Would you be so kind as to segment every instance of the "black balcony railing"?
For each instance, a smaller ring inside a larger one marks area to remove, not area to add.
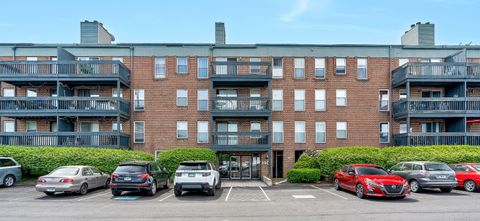
[[[476,78],[480,77],[480,63],[451,62],[426,63],[420,62],[409,62],[396,69],[392,73],[392,84],[396,85],[402,82],[407,79],[436,79],[441,78],[445,79],[464,78]]]
[[[227,61],[221,62],[223,61],[216,61],[211,63],[212,78],[218,77],[219,78],[239,78],[243,77],[262,78],[271,78],[271,62],[247,62]]]
[[[268,97],[214,97],[211,102],[212,104],[212,111],[232,112],[239,111],[245,112],[243,111],[249,112],[268,111],[270,110],[269,99]]]
[[[263,132],[215,132],[211,135],[212,137],[212,141],[214,146],[227,146],[238,147],[242,148],[242,146],[248,147],[259,148],[264,147],[262,148],[268,147],[270,143],[269,140],[269,133]]]
[[[126,134],[115,132],[0,132],[0,145],[10,145],[33,146],[48,146],[71,147],[88,147],[111,148],[129,148],[129,136]]]
[[[474,133],[452,132],[442,132],[440,133],[420,133],[398,134],[394,136],[395,145],[399,146],[412,145],[424,146],[425,145],[480,145],[480,133]]]
[[[474,97],[455,98],[449,97],[445,97],[441,98],[413,98],[403,99],[399,101],[393,103],[393,117],[403,116],[407,114],[423,114],[434,113],[439,114],[444,113],[449,114],[458,113],[462,114],[469,113],[476,113],[480,114],[480,98]]]

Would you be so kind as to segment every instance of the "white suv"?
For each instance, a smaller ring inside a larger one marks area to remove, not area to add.
[[[174,192],[175,196],[181,196],[183,190],[203,191],[207,191],[208,195],[213,196],[215,195],[215,189],[219,189],[221,186],[221,182],[219,174],[214,165],[207,161],[186,161],[181,163],[176,171],[174,181]]]

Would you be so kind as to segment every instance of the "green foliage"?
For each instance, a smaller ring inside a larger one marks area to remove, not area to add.
[[[166,168],[170,176],[175,172],[179,165],[182,161],[205,160],[216,164],[217,160],[215,152],[208,148],[176,148],[174,149],[170,149],[163,152],[158,156],[158,162]]]
[[[317,162],[315,158],[307,154],[302,154],[295,164],[294,168],[298,169],[303,168],[318,168],[318,166]]]
[[[126,161],[139,160],[153,160],[153,156],[145,152],[125,150],[101,148],[78,148],[41,147],[6,146],[5,146],[0,146],[0,155],[12,157],[22,165],[22,170],[28,174],[37,176],[44,175],[56,168],[61,166],[74,165],[84,165],[95,166],[100,170],[109,173],[113,171],[119,163]]]
[[[299,169],[293,169],[289,170],[287,174],[288,182],[293,183],[311,183],[316,182],[320,180],[321,174],[319,169],[306,168],[303,168]]]

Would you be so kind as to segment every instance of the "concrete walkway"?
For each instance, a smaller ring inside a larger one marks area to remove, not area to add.
[[[267,187],[267,186],[263,181],[259,180],[236,180],[222,179],[222,187]]]

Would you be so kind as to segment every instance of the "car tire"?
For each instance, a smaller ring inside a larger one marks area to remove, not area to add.
[[[335,190],[340,190],[341,188],[339,185],[339,181],[336,177],[336,179],[334,179],[334,184],[333,185]]]
[[[111,179],[107,179],[106,183],[104,184],[104,188],[107,189],[111,188],[110,187],[110,185]]]
[[[4,177],[3,182],[3,186],[6,187],[11,187],[15,185],[16,181],[15,176],[11,175],[8,175]]]
[[[212,187],[212,188],[208,190],[207,194],[210,196],[215,196],[215,187]]]
[[[415,193],[419,193],[423,191],[423,190],[418,181],[414,180],[411,180],[409,184],[410,186],[411,191]]]
[[[112,195],[115,196],[121,196],[122,193],[123,192],[115,189],[111,189]]]
[[[444,187],[439,189],[444,193],[448,193],[452,191],[452,188],[450,187]]]
[[[366,198],[366,195],[364,193],[364,188],[362,184],[360,183],[358,183],[355,188],[355,192],[357,196],[357,197],[362,199]]]
[[[182,189],[179,187],[175,186],[174,189],[174,194],[177,198],[178,197],[182,195]]]
[[[55,195],[55,192],[45,192],[47,191],[43,192],[48,196],[52,196]]]
[[[221,187],[221,180],[220,178],[216,186],[215,187],[216,189],[220,189]]]
[[[168,177],[164,185],[163,186],[164,189],[169,189],[170,185],[170,180]]]
[[[475,182],[471,180],[468,180],[464,182],[464,189],[469,192],[473,192],[478,190],[478,187]]]
[[[81,185],[79,192],[80,195],[86,195],[88,192],[88,185],[85,183]]]
[[[152,184],[151,188],[146,192],[148,196],[154,196],[156,194],[157,190],[157,184],[155,180]]]

